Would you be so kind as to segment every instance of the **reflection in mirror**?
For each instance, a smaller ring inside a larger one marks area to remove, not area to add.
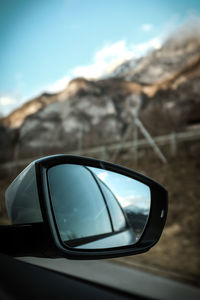
[[[51,167],[48,171],[48,178],[50,197],[59,233],[62,241],[68,246],[83,249],[96,249],[117,247],[135,244],[141,236],[147,224],[151,203],[150,188],[146,185],[138,181],[124,175],[99,168],[69,164],[64,164]]]

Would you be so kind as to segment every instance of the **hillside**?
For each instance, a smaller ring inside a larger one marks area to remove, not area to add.
[[[185,130],[189,127],[200,124],[200,99],[199,95],[200,77],[200,27],[198,23],[195,28],[190,28],[183,33],[183,27],[178,30],[158,49],[139,59],[128,61],[117,68],[108,78],[94,81],[81,78],[74,78],[62,92],[52,95],[46,93],[28,102],[5,118],[0,119],[0,141],[2,146],[0,150],[1,160],[9,160],[13,158],[15,148],[17,147],[19,155],[24,156],[38,155],[38,153],[46,154],[67,151],[119,142],[126,133],[137,112],[146,127],[153,136]],[[133,139],[134,134],[132,131],[126,139]]]

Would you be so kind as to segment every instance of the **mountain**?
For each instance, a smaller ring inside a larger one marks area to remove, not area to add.
[[[140,58],[136,60],[134,59],[127,61],[123,64],[116,68],[113,73],[113,77],[123,78],[123,79],[149,85],[163,83],[168,82],[177,78],[189,67],[198,63],[199,65],[200,43],[200,19],[196,19],[191,22],[185,24],[179,28],[168,38],[160,49],[154,51],[145,57]]]
[[[127,61],[117,68],[107,79],[97,80],[89,80],[82,78],[77,78],[71,81],[67,87],[61,92],[56,94],[44,94],[28,102],[7,117],[0,119],[0,130],[1,156],[3,160],[13,158],[13,148],[18,147],[18,151],[22,157],[26,156],[59,152],[67,152],[72,150],[100,145],[107,145],[114,142],[120,142],[125,133],[129,139],[133,139],[133,131],[128,134],[128,128],[136,113],[139,112],[139,117],[152,135],[166,134],[175,131],[185,130],[189,126],[193,126],[200,123],[200,99],[199,95],[200,83],[200,25],[193,30],[187,30],[179,29],[158,49],[139,59]]]
[[[82,142],[84,147],[96,146],[103,143],[108,144],[113,141],[119,141],[128,124],[132,120],[132,116],[136,108],[140,103],[140,98],[142,94],[142,86],[138,84],[125,82],[120,80],[111,79],[95,81],[90,81],[83,78],[78,78],[70,82],[65,92],[66,97],[47,106],[40,110],[36,113],[28,116],[22,125],[19,130],[19,139],[24,148],[26,145],[26,151],[30,151],[37,148],[44,152],[53,151],[59,151],[77,149]]]
[[[20,127],[23,123],[26,117],[37,112],[39,110],[50,104],[58,99],[59,99],[59,94],[55,94],[43,93],[43,94],[37,97],[32,100],[27,102],[21,106],[22,107],[16,109],[9,115],[0,119],[0,124],[6,127],[12,128],[16,128]]]

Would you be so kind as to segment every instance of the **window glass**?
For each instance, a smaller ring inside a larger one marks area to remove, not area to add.
[[[56,220],[62,240],[64,241],[112,232],[112,228],[107,208],[101,192],[94,178],[89,170],[83,166],[73,165],[67,164],[69,165],[61,165],[50,168],[48,172],[49,189]]]

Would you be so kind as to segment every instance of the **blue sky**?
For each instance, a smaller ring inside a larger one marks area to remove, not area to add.
[[[141,55],[150,48],[159,48],[162,41],[174,28],[182,23],[190,15],[200,15],[200,1],[194,0],[187,1],[183,0],[172,1],[148,0],[139,1],[129,0],[85,0],[0,0],[0,114],[7,114],[26,100],[44,91],[57,92],[66,86],[69,80],[78,76],[85,76],[89,78],[97,78],[108,73],[118,64],[124,60]]]

